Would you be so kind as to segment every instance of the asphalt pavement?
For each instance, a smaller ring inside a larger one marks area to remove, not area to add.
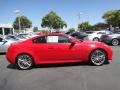
[[[30,70],[17,70],[15,67],[15,66],[9,64],[6,59],[5,56],[6,55],[0,55],[0,90],[120,90],[120,46],[111,46],[111,47],[113,50],[114,54],[113,61],[110,62],[110,64],[108,64],[101,66],[91,66],[86,64],[80,63],[69,64],[47,65],[41,65],[37,66]]]

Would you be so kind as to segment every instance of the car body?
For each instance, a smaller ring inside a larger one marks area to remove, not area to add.
[[[102,65],[106,62],[108,62],[108,60],[112,60],[112,51],[109,46],[101,42],[85,41],[79,41],[79,40],[65,34],[57,33],[51,33],[49,34],[42,34],[38,36],[31,38],[21,42],[15,43],[10,46],[6,55],[7,60],[12,64],[16,64],[19,69],[28,69],[32,67],[35,63],[35,65],[38,64],[62,63],[75,62],[89,62],[93,64],[94,65]]]
[[[7,50],[11,44],[19,40],[16,36],[12,35],[8,35],[6,36],[1,36],[0,39],[0,53],[4,53],[8,51]]]
[[[120,34],[115,34],[111,33],[113,34],[108,34],[102,35],[100,39],[101,39],[101,41],[107,44],[112,44],[110,45],[116,46],[120,44]]]
[[[87,35],[88,33],[87,40],[94,41],[100,41],[100,37],[104,34],[111,34],[113,32],[106,30],[103,30],[99,31],[86,31]]]
[[[71,34],[71,36],[77,38],[75,39],[83,40],[88,36],[85,32],[75,32]]]

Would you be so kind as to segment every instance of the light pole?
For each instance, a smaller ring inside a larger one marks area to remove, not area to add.
[[[21,30],[21,22],[20,18],[21,18],[20,14],[20,10],[16,10],[14,11],[15,13],[18,17],[19,29],[19,34]]]
[[[77,16],[78,16],[78,26],[80,24],[80,20],[81,16],[83,13],[84,12],[79,12]],[[80,28],[79,29],[80,31]]]

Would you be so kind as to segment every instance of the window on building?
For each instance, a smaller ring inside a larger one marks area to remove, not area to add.
[[[10,28],[4,28],[5,35],[7,35],[12,34],[10,32]]]
[[[11,34],[13,34],[13,28],[11,28],[10,31]]]
[[[3,35],[2,28],[0,28],[0,35]]]

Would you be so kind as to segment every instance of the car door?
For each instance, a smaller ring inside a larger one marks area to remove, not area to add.
[[[68,37],[62,36],[52,36],[52,38],[55,38],[53,39],[57,41],[50,43],[48,42],[46,43],[49,43],[49,48],[48,48],[50,53],[48,54],[49,58],[49,59],[54,60],[71,60],[80,59],[80,54],[79,56],[80,52],[77,44],[75,44],[73,45]]]
[[[99,39],[100,39],[100,38],[104,33],[105,35],[105,31],[100,31],[102,32],[98,32],[97,35]]]
[[[69,38],[68,38],[64,36],[44,36],[37,38],[33,40],[34,46],[33,45],[35,53],[38,55],[40,61],[44,61],[46,60],[48,61],[55,60],[53,61],[58,60],[71,60],[75,59],[73,60],[78,59],[76,60],[80,59],[80,51],[79,49],[81,48],[78,48],[78,44],[72,45],[70,42]]]
[[[35,55],[37,56],[39,61],[44,61],[48,60],[48,55],[47,57],[48,53],[48,44],[46,42],[46,36],[42,36],[38,37],[32,40],[33,43],[31,48],[35,48],[33,50]]]
[[[47,39],[47,45],[48,49],[47,56],[49,60],[74,60],[72,59],[76,60],[74,59],[80,59],[80,55],[77,55],[81,53],[80,52],[78,49],[77,44],[72,45],[68,37],[62,36],[48,36]]]

